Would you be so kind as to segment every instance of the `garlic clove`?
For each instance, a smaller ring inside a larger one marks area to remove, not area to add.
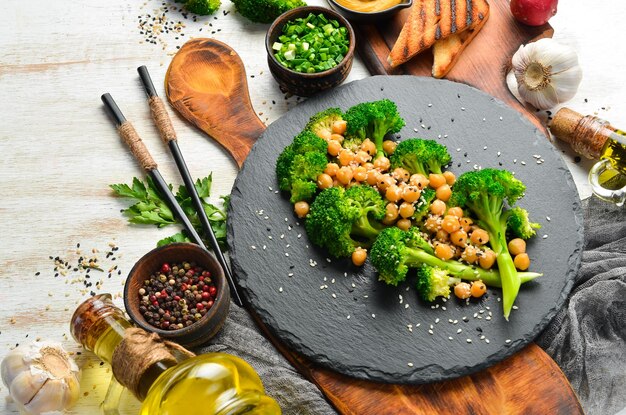
[[[71,398],[79,393],[79,389],[73,392],[65,381],[61,379],[49,379],[31,400],[24,405],[25,410],[34,414],[39,414],[68,407],[73,398]]]
[[[33,374],[28,371],[22,371],[11,382],[9,391],[11,396],[15,402],[22,406],[30,402],[39,392],[43,386],[48,381],[48,377],[43,373]]]
[[[9,353],[2,362],[1,368],[0,369],[2,381],[5,386],[9,387],[13,379],[17,377],[18,374],[28,369],[28,366],[24,360],[23,355],[16,353]]]

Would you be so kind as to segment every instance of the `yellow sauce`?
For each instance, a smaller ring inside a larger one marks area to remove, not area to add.
[[[376,12],[388,9],[400,3],[400,0],[334,0],[339,4],[344,7],[355,11],[362,12]]]

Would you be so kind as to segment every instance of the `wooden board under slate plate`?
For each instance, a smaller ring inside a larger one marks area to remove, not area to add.
[[[389,383],[423,383],[455,378],[489,367],[518,351],[532,341],[564,303],[579,265],[582,246],[582,215],[578,195],[569,172],[546,138],[526,118],[489,95],[463,84],[409,76],[379,76],[351,83],[306,101],[269,126],[250,152],[233,187],[228,224],[228,237],[234,273],[249,305],[271,332],[290,349],[316,363],[353,377]],[[312,114],[334,105],[345,109],[357,103],[381,98],[394,99],[407,123],[401,138],[418,137],[437,139],[448,147],[453,159],[451,170],[457,174],[480,167],[500,167],[512,170],[527,184],[526,197],[518,204],[528,209],[533,219],[543,226],[538,236],[529,242],[528,251],[532,261],[531,269],[545,274],[541,279],[522,287],[509,323],[502,318],[499,289],[490,289],[486,297],[468,304],[455,300],[427,304],[416,299],[412,277],[396,288],[379,283],[371,266],[356,268],[347,260],[330,260],[327,251],[310,245],[302,223],[296,219],[286,195],[278,193],[274,168],[276,157],[301,129]]]

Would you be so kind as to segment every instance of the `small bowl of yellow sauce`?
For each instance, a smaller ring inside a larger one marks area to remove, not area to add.
[[[414,0],[328,0],[330,7],[342,15],[348,20],[356,22],[371,22],[378,21],[389,18],[399,11],[405,8],[409,8],[412,4]]]

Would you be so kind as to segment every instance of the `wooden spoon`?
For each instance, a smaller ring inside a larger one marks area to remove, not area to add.
[[[531,344],[515,355],[481,372],[449,381],[424,385],[403,385],[385,384],[355,379],[318,366],[291,351],[275,338],[257,317],[252,313],[258,325],[277,348],[300,372],[317,386],[340,413],[346,415],[418,414],[422,415],[457,414],[521,414],[583,415],[582,409],[566,378],[554,361],[538,346]],[[214,39],[196,39],[186,43],[173,59],[166,77],[166,94],[173,107],[185,118],[221,144],[241,166],[256,139],[267,128],[256,115],[249,98],[244,67],[240,58],[232,48]]]

